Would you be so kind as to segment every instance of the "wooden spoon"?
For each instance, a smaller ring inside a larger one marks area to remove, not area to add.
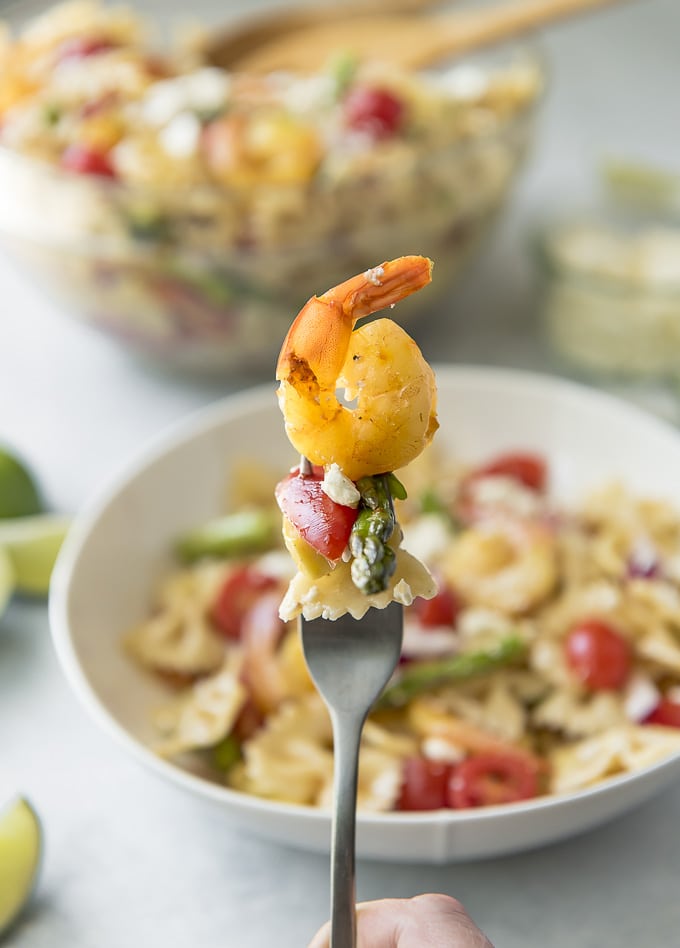
[[[231,69],[233,65],[256,53],[258,49],[281,39],[289,34],[297,34],[309,28],[322,25],[332,29],[332,23],[346,21],[365,16],[401,13],[416,13],[442,2],[442,0],[349,0],[343,3],[323,2],[314,6],[309,3],[303,6],[293,6],[241,18],[204,43],[203,50],[208,62],[225,69]]]
[[[261,73],[282,70],[301,72],[313,72],[323,67],[334,54],[349,52],[362,59],[374,59],[392,62],[404,68],[419,68],[524,34],[557,20],[621,2],[621,0],[518,0],[476,11],[464,11],[437,16],[419,16],[400,14],[362,16],[349,19],[317,24],[286,35],[233,62],[231,68],[239,71]]]

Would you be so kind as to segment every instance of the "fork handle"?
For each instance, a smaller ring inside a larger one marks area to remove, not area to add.
[[[334,797],[331,852],[331,925],[330,948],[356,948],[356,891],[355,858],[356,812],[359,747],[365,715],[360,716],[353,712],[332,712],[332,719],[334,746]]]

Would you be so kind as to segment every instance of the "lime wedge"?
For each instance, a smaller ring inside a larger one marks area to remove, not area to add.
[[[20,460],[5,449],[0,448],[0,519],[28,516],[40,513],[43,508],[39,493],[35,483],[29,471]]]
[[[70,524],[69,518],[55,514],[41,514],[35,516],[19,518],[0,522],[0,547],[3,547],[12,564],[16,591],[24,594],[43,596],[47,594],[52,571],[57,555]]]
[[[42,830],[37,814],[28,801],[22,798],[18,798],[0,814],[0,936],[12,923],[29,900],[39,873],[42,849]]]
[[[14,570],[11,559],[3,547],[0,547],[0,616],[1,616],[14,590],[15,582],[15,577]]]

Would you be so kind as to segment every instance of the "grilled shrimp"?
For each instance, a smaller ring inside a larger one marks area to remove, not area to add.
[[[354,277],[307,302],[294,321],[283,344],[277,365],[278,395],[289,439],[295,448],[315,464],[325,466],[336,463],[351,480],[404,467],[418,455],[429,442],[437,429],[435,376],[414,341],[392,319],[380,318],[354,330],[356,321],[400,300],[431,282],[432,261],[421,256],[408,256],[394,259]],[[344,389],[344,403],[338,398],[337,389]]]

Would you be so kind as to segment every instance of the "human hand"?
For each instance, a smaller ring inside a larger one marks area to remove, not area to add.
[[[492,944],[477,927],[457,900],[443,894],[427,894],[408,899],[388,899],[363,903],[357,905],[357,948],[493,948]],[[328,922],[315,936],[308,948],[329,948],[330,926]]]

